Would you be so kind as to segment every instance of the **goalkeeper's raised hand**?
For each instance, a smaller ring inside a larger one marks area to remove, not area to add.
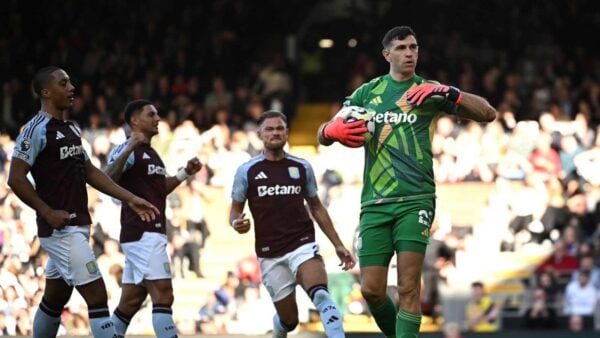
[[[365,137],[361,134],[365,134],[368,130],[365,125],[365,120],[359,120],[346,123],[344,117],[337,117],[324,128],[323,133],[324,137],[332,141],[337,141],[346,146],[356,148],[362,146],[365,141]]]
[[[419,106],[428,98],[433,96],[437,96],[442,97],[458,105],[461,103],[463,95],[459,89],[454,87],[445,85],[430,83],[424,83],[412,89],[407,92],[406,96],[408,103],[414,106]]]

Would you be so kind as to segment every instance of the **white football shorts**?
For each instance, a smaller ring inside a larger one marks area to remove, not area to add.
[[[50,237],[40,238],[40,243],[43,249],[47,252],[49,257],[46,267],[46,277],[49,279],[56,279],[61,278],[68,284],[72,286],[78,286],[90,283],[102,277],[97,265],[95,256],[89,244],[90,232],[90,225],[85,226],[67,226],[63,229],[59,230],[55,229]]]
[[[167,253],[167,237],[165,234],[150,232],[145,232],[139,241],[124,243],[121,244],[125,257],[125,263],[122,280],[123,284],[140,284],[145,280],[172,279],[170,258]]]
[[[319,256],[319,245],[315,242],[302,245],[293,251],[288,253],[283,256],[275,258],[258,258],[261,270],[262,281],[270,295],[274,303],[293,293],[296,287],[296,276],[299,266],[303,263],[315,257]]]

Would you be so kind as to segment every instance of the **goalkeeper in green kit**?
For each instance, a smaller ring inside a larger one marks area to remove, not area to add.
[[[344,102],[344,106],[360,106],[374,112],[375,129],[373,137],[366,142],[363,135],[367,130],[363,120],[345,123],[343,117],[336,117],[321,126],[318,133],[319,143],[327,146],[336,141],[350,147],[365,147],[365,156],[358,247],[361,281],[361,291],[378,326],[387,337],[413,338],[418,336],[421,321],[420,298],[420,286],[423,261],[435,212],[435,187],[432,160],[431,141],[436,121],[442,113],[452,114],[479,122],[490,122],[496,118],[496,110],[483,98],[437,82],[425,79],[415,74],[419,49],[415,33],[409,26],[391,28],[383,37],[383,56],[390,65],[389,74],[378,77],[362,85]],[[388,268],[394,253],[396,253],[399,309],[386,293]]]

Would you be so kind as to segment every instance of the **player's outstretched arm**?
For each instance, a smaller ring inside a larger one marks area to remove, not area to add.
[[[457,108],[456,115],[462,118],[465,118],[479,122],[490,122],[494,120],[497,115],[497,111],[489,103],[486,99],[477,95],[465,92],[463,92],[463,98],[461,104]]]
[[[409,90],[406,94],[406,98],[409,104],[417,107],[422,105],[425,101],[432,97],[442,98],[451,102],[457,106],[456,115],[479,122],[492,122],[496,117],[496,111],[485,98],[469,93],[463,92],[458,88],[437,83],[427,82],[419,85]]]
[[[306,198],[310,209],[311,214],[323,232],[325,234],[336,249],[336,253],[340,260],[340,264],[343,270],[348,270],[353,268],[356,263],[355,259],[350,252],[346,249],[333,225],[330,217],[326,209],[322,204],[318,196]]]
[[[17,158],[12,158],[7,184],[17,196],[26,204],[37,212],[53,227],[61,227],[67,225],[70,219],[70,216],[68,212],[64,210],[57,210],[53,209],[41,199],[30,182],[27,178],[27,174],[30,169],[30,165],[26,162]]]
[[[86,162],[86,180],[91,186],[104,193],[127,203],[138,215],[142,220],[147,221],[154,220],[160,213],[156,207],[150,203],[118,185],[108,176],[102,171],[93,165],[88,159]]]

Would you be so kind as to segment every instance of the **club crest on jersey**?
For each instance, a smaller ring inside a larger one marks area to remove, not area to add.
[[[163,263],[163,265],[165,272],[170,274],[171,272],[171,268],[169,263],[167,262],[168,263]]]
[[[288,167],[288,171],[291,178],[294,179],[300,179],[300,173],[298,168],[296,167]]]
[[[98,269],[96,263],[93,261],[89,261],[91,262],[86,263],[86,268],[88,272],[90,275],[94,275],[98,273]]]

